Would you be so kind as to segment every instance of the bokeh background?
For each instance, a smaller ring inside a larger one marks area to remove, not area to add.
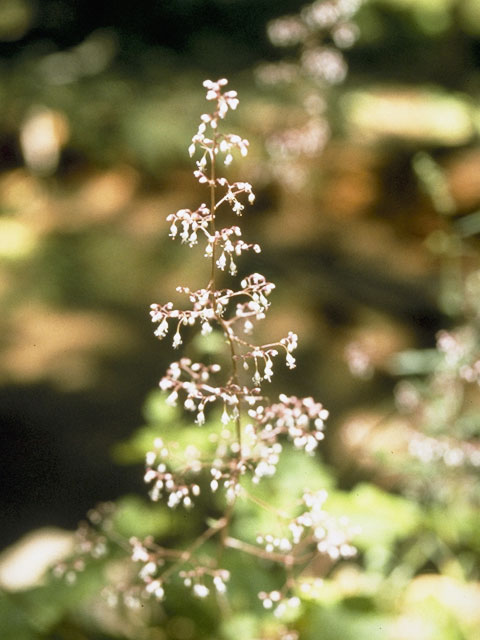
[[[459,616],[464,620],[480,607],[478,577],[478,472],[456,465],[451,483],[441,468],[415,468],[401,456],[413,430],[433,425],[430,436],[451,435],[475,449],[480,430],[478,387],[471,384],[453,419],[443,405],[428,414],[404,416],[398,402],[400,382],[404,400],[426,391],[430,401],[439,388],[434,376],[440,330],[466,326],[473,364],[478,343],[478,244],[480,193],[480,6],[476,0],[366,0],[352,19],[358,32],[343,52],[345,64],[328,85],[315,89],[301,73],[286,83],[292,68],[272,65],[297,60],[295,47],[275,47],[266,30],[276,17],[297,13],[305,3],[289,0],[143,0],[136,3],[76,0],[1,0],[0,5],[0,283],[1,547],[7,547],[40,526],[72,529],[94,503],[144,493],[142,461],[121,447],[145,421],[144,405],[172,357],[170,347],[155,340],[148,313],[149,303],[172,300],[176,286],[202,284],[198,255],[170,241],[165,217],[180,208],[194,206],[205,197],[193,178],[187,148],[204,108],[203,79],[227,77],[241,98],[231,125],[251,142],[250,155],[234,169],[254,186],[258,200],[245,218],[246,237],[262,244],[263,254],[245,259],[244,268],[262,272],[277,285],[263,335],[294,330],[301,336],[297,372],[277,371],[275,386],[320,399],[332,413],[322,459],[337,487],[346,494],[359,483],[403,500],[405,508],[437,503],[439,522],[454,518],[453,497],[469,489],[462,520],[469,532],[444,534],[422,522],[424,562],[402,561],[414,575],[433,571],[468,587],[473,609]],[[121,638],[98,631],[52,631],[55,623],[21,637]],[[451,546],[451,571],[433,563],[425,548],[432,539]],[[477,638],[472,627],[448,622],[438,638]],[[205,637],[178,625],[158,638]],[[412,635],[378,635],[391,638],[431,638],[420,626]],[[333,637],[350,638],[348,625],[340,630],[330,621]],[[380,606],[356,602],[359,616]],[[376,455],[381,447],[389,449],[393,459]],[[397,535],[406,543],[410,530]]]

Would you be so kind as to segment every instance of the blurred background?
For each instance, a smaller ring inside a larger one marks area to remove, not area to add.
[[[145,494],[142,459],[121,446],[150,418],[148,399],[173,355],[169,345],[156,342],[148,314],[149,305],[174,299],[176,285],[203,285],[199,254],[170,241],[165,216],[183,207],[194,208],[206,197],[194,179],[187,149],[204,107],[203,79],[227,77],[241,101],[228,126],[251,141],[249,157],[232,167],[232,176],[252,183],[258,199],[244,219],[246,238],[262,244],[261,256],[245,257],[241,270],[261,272],[278,285],[260,336],[299,333],[298,374],[277,369],[273,388],[319,399],[331,412],[322,461],[344,511],[351,510],[352,488],[364,483],[363,506],[383,514],[369,542],[384,535],[382,560],[369,548],[373,566],[384,576],[400,566],[404,576],[441,575],[446,602],[454,597],[465,606],[439,627],[407,626],[406,613],[379,603],[374,587],[356,596],[352,626],[339,627],[326,607],[325,638],[373,637],[364,622],[372,613],[395,620],[394,630],[381,638],[478,638],[480,601],[478,528],[480,405],[478,389],[479,252],[476,234],[480,231],[480,6],[477,0],[384,0],[344,1],[336,18],[321,17],[306,36],[294,19],[305,3],[292,0],[147,0],[135,3],[77,0],[0,0],[0,290],[1,548],[44,526],[72,530],[96,502]],[[12,569],[3,571],[1,609],[12,625],[12,638],[116,638],[114,631],[81,631],[81,623],[57,630],[67,615],[63,609],[38,628],[27,614],[24,627],[14,627],[21,605],[12,618]],[[213,632],[177,625],[148,639],[217,637]],[[440,593],[439,583],[421,584],[404,602],[416,602],[416,592]],[[384,534],[393,513],[404,513],[394,533]],[[443,531],[446,521],[462,523],[462,529]],[[345,594],[337,584],[336,607]]]

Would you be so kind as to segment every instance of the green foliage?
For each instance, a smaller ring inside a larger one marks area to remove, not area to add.
[[[376,553],[382,548],[391,553],[394,551],[397,542],[415,535],[422,523],[422,512],[419,506],[405,498],[386,492],[372,484],[361,484],[354,487],[348,492],[335,492],[328,498],[327,507],[329,511],[338,515],[346,514],[358,528],[358,533],[355,538],[355,542],[359,549]]]
[[[78,573],[75,581],[68,586],[53,577],[48,578],[47,584],[22,592],[12,593],[0,592],[0,617],[2,628],[2,640],[38,640],[50,637],[56,627],[69,620],[68,627],[87,603],[92,603],[98,596],[101,588],[105,583],[105,578],[103,574],[104,562],[99,564],[86,567],[85,571]],[[67,640],[68,635],[58,637]]]
[[[148,534],[156,537],[164,537],[167,535],[175,535],[179,530],[181,526],[178,518],[176,518],[162,505],[156,505],[135,495],[121,497],[116,503],[116,507],[114,517],[114,524],[116,532],[128,540],[131,536],[146,537]]]

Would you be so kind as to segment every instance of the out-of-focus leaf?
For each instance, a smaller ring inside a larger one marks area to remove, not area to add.
[[[450,504],[448,517],[445,517],[445,510],[439,505],[432,508],[429,513],[429,520],[432,527],[436,534],[449,545],[454,546],[472,548],[480,552],[480,541],[479,537],[480,525],[480,513],[475,505],[459,499],[456,504]]]
[[[456,637],[461,638],[460,628],[463,627],[464,631],[478,629],[480,624],[480,583],[463,583],[446,576],[436,575],[417,576],[408,586],[405,595],[404,607],[416,613],[420,608],[425,617],[431,617],[441,622],[444,629],[452,634],[441,636],[448,640]]]
[[[235,615],[225,621],[222,626],[222,633],[226,640],[238,640],[238,638],[255,638],[258,634],[258,619],[254,614],[247,612]]]
[[[331,494],[326,503],[326,509],[330,512],[339,516],[347,515],[351,522],[359,527],[358,533],[355,537],[355,544],[362,550],[388,548],[397,541],[411,536],[421,524],[423,519],[420,508],[413,502],[405,498],[388,493],[370,484],[359,484],[348,493],[338,492]]]
[[[301,640],[316,640],[320,637],[324,640],[376,640],[384,640],[391,637],[393,617],[379,613],[370,613],[351,611],[345,606],[322,607],[311,604],[301,628]]]
[[[144,414],[148,425],[138,429],[128,441],[119,443],[113,448],[113,455],[116,461],[122,464],[130,464],[144,460],[146,452],[151,450],[155,438],[165,437],[173,431],[180,437],[184,436],[185,429],[192,426],[183,419],[179,408],[170,405],[165,402],[165,394],[155,390],[147,398],[144,408]]]
[[[424,374],[432,372],[442,359],[442,355],[435,349],[426,349],[424,350],[407,350],[393,356],[390,360],[388,368],[390,372],[394,375],[402,376]]]
[[[134,495],[130,495],[123,497],[117,501],[114,519],[116,531],[127,538],[134,536],[142,538],[148,535],[159,536],[171,534],[172,526],[176,519],[165,505],[153,503]]]
[[[82,602],[97,596],[105,581],[103,574],[104,561],[87,565],[84,571],[77,573],[75,581],[69,585],[62,579],[52,579],[45,585],[25,592],[11,593],[4,602],[0,594],[0,624],[2,632],[0,637],[13,640],[18,638],[27,640],[48,637],[54,627],[72,611],[78,610]],[[3,636],[7,624],[12,624],[11,628],[18,631],[18,636]]]
[[[390,89],[374,87],[344,94],[343,104],[346,120],[353,134],[365,136],[373,140],[393,138],[410,139],[426,144],[441,144],[446,146],[468,143],[478,132],[478,110],[467,95],[454,95],[445,92],[398,86]]]
[[[21,608],[12,596],[0,590],[0,616],[1,636],[3,640],[34,640],[37,636],[29,621],[25,611]]]

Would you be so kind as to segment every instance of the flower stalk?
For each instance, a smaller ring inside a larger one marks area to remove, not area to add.
[[[219,363],[205,364],[183,356],[169,365],[159,384],[166,397],[165,402],[193,415],[196,426],[206,431],[204,448],[190,444],[182,451],[177,442],[157,437],[146,455],[145,481],[150,487],[150,497],[153,502],[164,501],[169,508],[191,510],[204,491],[224,496],[221,516],[207,523],[202,533],[184,549],[171,549],[156,542],[152,536],[131,538],[128,544],[132,561],[138,566],[138,585],[122,594],[125,604],[131,606],[147,596],[162,601],[168,594],[167,586],[170,581],[180,579],[196,598],[205,598],[213,592],[224,597],[230,575],[222,563],[228,553],[240,552],[278,565],[284,572],[284,585],[272,592],[260,591],[258,596],[264,608],[273,610],[278,615],[290,607],[297,607],[296,580],[320,553],[332,562],[355,555],[348,524],[330,516],[324,508],[327,492],[306,490],[288,514],[253,493],[257,484],[275,476],[286,443],[312,457],[322,439],[328,411],[311,397],[304,398],[283,394],[274,402],[262,390],[263,381],[271,382],[278,357],[283,354],[287,368],[294,369],[298,336],[291,331],[283,338],[258,346],[251,337],[256,323],[265,318],[275,285],[256,272],[242,278],[238,286],[219,288],[218,273],[227,271],[232,279],[237,273],[236,262],[245,251],[261,252],[260,245],[243,241],[240,225],[222,226],[225,210],[239,217],[256,201],[252,186],[244,181],[231,182],[220,174],[220,162],[229,167],[235,155],[245,156],[248,152],[248,141],[235,134],[223,133],[220,125],[230,109],[236,109],[239,103],[236,91],[225,91],[226,79],[215,82],[206,80],[207,100],[213,104],[213,112],[203,114],[188,153],[196,158],[195,178],[208,188],[209,205],[202,203],[195,210],[181,209],[169,215],[170,236],[193,248],[202,241],[210,273],[206,286],[197,290],[179,285],[176,290],[187,298],[186,308],[176,308],[172,302],[151,305],[150,313],[158,339],[171,335],[174,350],[182,345],[184,327],[196,327],[203,336],[215,331],[223,333],[228,351],[229,371],[223,372]],[[262,532],[253,540],[243,540],[235,535],[234,521],[239,500],[249,501],[258,509],[264,510],[281,525],[283,535]],[[98,515],[91,523],[102,530],[102,535],[113,542],[111,522]],[[87,527],[80,547],[85,554],[93,553],[98,546]],[[217,554],[210,552],[217,540]]]
[[[297,335],[292,332],[280,340],[257,346],[249,337],[257,321],[264,319],[270,305],[269,297],[276,286],[257,272],[242,278],[239,288],[217,288],[217,272],[227,270],[233,278],[237,272],[236,260],[246,251],[261,252],[261,246],[244,242],[239,225],[221,227],[222,210],[230,208],[236,216],[242,216],[247,203],[252,205],[256,199],[249,182],[231,182],[219,173],[219,161],[229,167],[235,154],[247,155],[249,142],[237,135],[222,133],[220,125],[230,108],[235,110],[239,103],[236,91],[224,91],[227,80],[222,79],[216,82],[206,81],[207,100],[214,103],[213,113],[201,115],[201,122],[189,148],[190,157],[197,156],[194,177],[209,188],[209,206],[202,204],[194,211],[182,209],[168,216],[171,236],[192,247],[202,238],[205,242],[204,256],[210,260],[210,278],[205,288],[194,291],[182,286],[176,289],[188,297],[192,307],[184,310],[175,309],[172,303],[151,305],[151,319],[158,325],[155,334],[162,340],[174,325],[173,348],[182,344],[182,328],[201,324],[201,333],[206,335],[215,328],[223,333],[229,350],[231,372],[221,381],[221,368],[219,364],[206,365],[183,357],[170,365],[160,383],[160,388],[168,393],[167,402],[175,406],[182,399],[184,409],[196,414],[195,421],[199,428],[211,420],[211,407],[220,404],[221,411],[219,444],[210,462],[193,453],[173,470],[171,450],[159,439],[147,456],[146,482],[152,485],[151,498],[156,501],[165,496],[170,507],[192,507],[201,490],[198,475],[209,471],[209,488],[214,493],[223,488],[227,505],[219,527],[207,529],[207,539],[219,532],[221,547],[241,550],[252,555],[279,563],[288,569],[287,583],[289,589],[292,582],[291,567],[308,564],[319,552],[329,554],[332,559],[352,556],[354,551],[345,532],[339,532],[338,526],[321,508],[326,495],[305,493],[302,502],[307,511],[288,521],[289,535],[280,539],[260,535],[256,545],[231,537],[229,530],[238,497],[250,498],[240,483],[247,474],[255,484],[275,474],[285,438],[311,456],[324,437],[323,430],[328,411],[312,398],[299,398],[281,393],[278,402],[270,402],[260,389],[263,382],[272,380],[275,359],[283,352],[287,367],[293,369],[297,365],[293,353],[297,347]],[[188,586],[194,574],[204,587],[206,575],[214,575],[198,564],[186,573]],[[207,595],[208,590],[196,588],[193,592],[200,597]],[[250,382],[244,383],[239,367],[249,374]],[[264,596],[265,608],[277,600]],[[192,566],[193,554],[189,551],[185,559]],[[252,497],[258,506],[262,501]]]

